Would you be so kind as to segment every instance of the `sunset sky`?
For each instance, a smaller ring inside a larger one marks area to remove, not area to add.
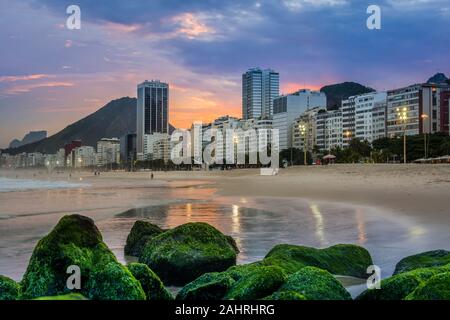
[[[304,87],[316,89],[324,85],[345,81],[355,81],[380,90],[393,88],[424,81],[438,71],[450,75],[450,2],[446,0],[373,0],[369,1],[331,0],[268,0],[264,1],[200,0],[97,1],[79,0],[16,1],[0,0],[0,147],[6,147],[13,138],[22,138],[29,130],[47,130],[52,134],[98,109],[112,99],[136,95],[136,85],[146,79],[157,79],[170,83],[170,122],[177,127],[189,127],[192,122],[198,120],[209,121],[220,115],[241,115],[241,74],[250,67],[273,68],[280,73],[282,93],[288,93]],[[382,9],[382,30],[373,31],[366,28],[367,9],[368,4],[378,4]],[[81,9],[81,30],[68,30],[65,26],[67,5],[78,4]]]

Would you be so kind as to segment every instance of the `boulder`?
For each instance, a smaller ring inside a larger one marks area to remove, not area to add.
[[[237,250],[232,244],[229,238],[213,227],[205,223],[188,223],[165,232],[149,240],[144,249],[138,261],[148,265],[163,281],[167,285],[183,285],[194,280],[203,274],[210,272],[219,272],[225,270],[236,263]]]
[[[91,271],[89,278],[86,285],[86,289],[88,297],[93,300],[146,300],[146,295],[139,281],[135,278],[133,276],[129,270],[119,263],[111,262],[103,267],[98,267]]]
[[[226,294],[230,289],[236,281],[226,272],[219,273],[215,272],[213,273],[208,273],[201,276],[181,289],[176,298],[178,300],[221,300]]]
[[[450,272],[444,272],[431,277],[430,279],[420,285],[410,294],[406,298],[406,300],[450,300]]]
[[[315,267],[304,267],[299,271],[289,276],[287,280],[276,293],[271,296],[272,298],[281,297],[286,297],[294,292],[308,300],[351,300],[351,296],[337,279],[336,279],[328,272]]]
[[[124,250],[125,254],[131,256],[135,256],[139,257],[141,254],[147,242],[152,238],[164,232],[165,231],[155,225],[145,221],[136,221],[133,226],[127,238],[126,243]]]
[[[81,283],[81,288],[78,292],[90,299],[117,299],[121,300],[134,299],[145,299],[145,295],[140,284],[125,267],[118,263],[115,257],[103,241],[100,233],[91,218],[78,215],[69,215],[63,217],[49,234],[40,240],[34,250],[21,284],[21,291],[24,299],[31,299],[43,296],[57,296],[72,293],[67,287],[67,279],[72,275],[67,273],[68,266],[76,266],[80,267]],[[99,288],[105,288],[104,293]]]
[[[132,263],[127,266],[129,270],[132,274],[140,283],[145,293],[148,300],[173,300],[173,296],[164,286],[160,279],[147,265],[139,263]]]
[[[236,281],[227,293],[225,297],[226,300],[250,300],[261,299],[269,295],[278,289],[286,280],[287,276],[282,268],[274,266],[253,266],[250,272],[244,272],[240,278],[236,279]],[[228,273],[233,276],[239,274],[231,269]]]
[[[261,264],[279,266],[289,273],[294,273],[307,266],[311,266],[326,270],[332,274],[350,276],[361,278],[368,278],[367,268],[373,264],[372,259],[369,253],[366,249],[359,246],[346,244],[341,244],[322,249],[317,249],[309,247],[283,244],[274,247],[266,256]]]
[[[426,283],[429,279],[438,274],[450,271],[450,267],[437,267],[435,268],[426,268],[418,269],[407,272],[401,273],[383,280],[380,282],[380,289],[369,289],[360,294],[356,299],[359,300],[403,300],[417,288]]]
[[[278,289],[286,280],[286,273],[281,268],[272,266],[260,266],[256,263],[246,265],[234,266],[223,272],[206,273],[184,287],[177,296],[177,300],[250,300],[261,299],[269,295]]]
[[[0,300],[16,300],[19,298],[19,294],[20,288],[18,283],[17,283],[13,280],[7,277],[0,275]]]
[[[404,258],[399,262],[397,264],[393,275],[395,275],[417,269],[422,268],[442,266],[450,264],[450,251],[442,250],[434,250],[410,256]]]
[[[52,296],[40,297],[33,300],[88,300],[83,295],[76,293],[71,293],[71,294],[56,296]]]

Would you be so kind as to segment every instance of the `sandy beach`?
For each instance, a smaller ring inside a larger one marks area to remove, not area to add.
[[[384,276],[389,276],[398,260],[407,255],[431,249],[450,249],[450,165],[341,165],[298,167],[282,169],[278,176],[261,176],[258,169],[245,169],[224,171],[154,172],[154,179],[150,180],[150,172],[106,172],[97,177],[91,172],[75,172],[71,174],[39,171],[1,171],[0,177],[39,180],[50,182],[68,182],[81,186],[67,189],[46,189],[0,192],[0,273],[20,280],[36,242],[51,229],[64,214],[79,213],[93,218],[103,234],[105,241],[122,263],[128,260],[123,254],[123,246],[133,223],[138,219],[146,219],[163,227],[169,228],[191,221],[207,222],[235,238],[241,249],[238,263],[248,263],[262,258],[275,244],[282,243],[324,247],[338,243],[356,243],[369,249],[376,263],[386,269]]]
[[[441,224],[450,224],[450,165],[395,165],[337,164],[328,166],[299,166],[280,170],[278,176],[261,176],[259,169],[244,169],[224,171],[204,171],[154,172],[154,180],[150,180],[150,172],[106,172],[94,177],[91,172],[83,172],[73,173],[70,181],[91,184],[93,188],[110,187],[166,187],[170,186],[183,187],[198,185],[209,185],[217,190],[215,194],[221,196],[248,197],[293,197],[364,205],[389,209],[401,214],[429,222],[435,222]],[[12,177],[17,174],[22,178],[31,178],[57,180],[67,179],[67,173],[49,175],[43,172],[37,175],[35,171],[0,172],[0,176]]]

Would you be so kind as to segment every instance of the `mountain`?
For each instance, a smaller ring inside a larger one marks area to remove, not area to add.
[[[436,73],[435,75],[430,78],[427,82],[429,84],[433,83],[434,84],[444,84],[449,83],[450,79],[448,79],[444,73]]]
[[[24,145],[39,141],[44,139],[47,138],[47,131],[30,131],[30,132],[26,134],[22,140],[15,139],[9,144],[9,148],[17,148]]]
[[[339,108],[341,105],[341,101],[346,99],[351,96],[372,92],[376,91],[371,88],[362,85],[354,82],[345,82],[343,83],[328,85],[323,87],[319,90],[325,93],[327,97],[327,109],[331,110]]]

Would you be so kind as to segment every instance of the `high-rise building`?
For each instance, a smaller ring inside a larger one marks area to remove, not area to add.
[[[137,92],[137,153],[144,153],[144,135],[150,135],[156,133],[169,133],[169,84],[158,81],[145,81],[138,85]]]
[[[280,96],[274,100],[273,119],[273,128],[279,130],[279,146],[280,150],[291,148],[293,137],[293,124],[296,118],[297,118],[307,110],[318,107],[322,108],[326,108],[327,101],[325,93],[316,91],[312,91],[308,89],[303,89],[289,95]]]
[[[342,101],[342,115],[343,145],[344,147],[348,146],[351,140],[356,138],[362,141],[366,140],[371,142],[386,135],[385,131],[386,113],[383,108],[386,101],[387,96],[386,92],[371,92],[363,94],[349,97],[348,99]]]
[[[121,137],[120,142],[120,155],[121,159],[124,163],[128,165],[132,164],[132,162],[136,160],[136,133],[128,133]]]
[[[97,164],[100,166],[104,166],[110,164],[120,164],[120,139],[116,138],[101,138],[97,143]]]
[[[242,115],[243,119],[249,119],[263,117],[270,117],[273,113],[273,100],[279,96],[279,73],[275,72],[274,70],[268,69],[263,70],[259,68],[248,69],[248,71],[242,75]]]
[[[446,132],[446,127],[441,118],[446,116],[445,97],[450,90],[450,86],[446,85],[432,84],[418,84],[394,90],[388,91],[387,98],[387,136],[394,137],[402,136],[404,132],[408,135],[416,135],[426,133]]]
[[[339,110],[332,110],[328,111],[324,110],[318,112],[315,118],[316,124],[316,144],[319,149],[325,151],[329,151],[334,148],[338,147],[342,148],[343,144],[343,113],[340,108]]]

